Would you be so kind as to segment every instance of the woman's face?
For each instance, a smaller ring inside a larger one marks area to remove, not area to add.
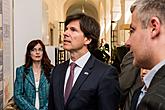
[[[41,62],[43,55],[43,51],[42,47],[39,43],[29,52],[31,53],[31,57],[34,63],[35,62]]]

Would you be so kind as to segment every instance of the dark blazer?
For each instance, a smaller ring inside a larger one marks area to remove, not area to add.
[[[133,56],[130,50],[124,57],[120,66],[121,66],[121,73],[119,75],[119,82],[122,93],[122,99],[120,105],[121,103],[120,107],[121,105],[121,110],[130,110],[132,97],[135,90],[143,85],[142,80],[141,82],[140,72],[140,68],[133,66]]]
[[[131,106],[129,110],[136,110],[137,105],[138,101],[138,99],[141,93],[141,89],[143,88],[143,86],[135,90],[134,94],[133,94],[131,102]]]
[[[24,71],[24,66],[23,66],[16,68],[16,77],[14,85],[14,99],[16,103],[20,109],[21,110],[36,110],[35,105],[36,91],[35,86],[35,82],[32,67],[28,68],[27,75],[25,76],[26,73]],[[43,69],[40,77],[39,90],[39,99],[40,109],[38,110],[47,110],[48,108],[48,99],[49,87],[49,83],[46,78],[44,74],[44,73]]]
[[[141,101],[138,107],[138,110],[165,110],[165,65],[161,67],[155,75],[151,82],[150,86],[147,90],[147,91],[145,95]]]
[[[65,105],[64,104],[64,83],[66,71],[69,65],[69,61],[67,61],[55,67],[52,74],[52,81],[50,85],[50,89],[49,100],[48,109],[51,110],[118,110],[118,106],[120,98],[120,92],[117,73],[117,70],[113,67],[109,65],[105,64],[98,60],[93,56],[91,56],[82,70],[77,80],[72,89],[70,96],[67,101]]]

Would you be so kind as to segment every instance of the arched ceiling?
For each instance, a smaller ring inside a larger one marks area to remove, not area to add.
[[[76,13],[84,12],[85,13],[88,15],[92,16],[93,17],[97,20],[99,21],[98,11],[96,7],[96,3],[94,4],[92,0],[67,0],[64,5],[64,10],[65,16],[70,15]]]

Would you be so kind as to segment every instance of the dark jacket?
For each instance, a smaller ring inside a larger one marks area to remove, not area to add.
[[[161,67],[156,73],[153,79],[152,80],[150,85],[145,95],[141,101],[138,107],[138,110],[165,110],[165,65]]]
[[[67,61],[55,67],[52,74],[52,81],[50,87],[49,101],[49,105],[48,106],[49,110],[118,110],[118,106],[120,98],[120,92],[118,80],[118,76],[117,70],[113,67],[103,63],[95,58],[94,56],[91,56],[82,70],[72,89],[70,96],[67,101],[65,105],[64,104],[64,84],[66,71],[69,65],[69,61]]]

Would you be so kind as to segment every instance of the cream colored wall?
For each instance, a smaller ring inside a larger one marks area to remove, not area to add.
[[[49,16],[49,22],[53,22],[52,23],[55,21],[63,21],[64,19],[63,14],[63,10],[64,0],[44,0],[44,1],[48,6],[48,11],[47,9]]]
[[[46,19],[42,21],[48,23],[47,24],[46,28],[47,28],[44,34],[44,38],[43,38],[47,45],[49,45],[50,35],[50,28],[53,28],[53,42],[54,46],[58,46],[59,36],[59,22],[63,22],[64,20],[63,10],[64,0],[43,0],[43,6],[47,8],[42,9],[45,10],[45,14],[47,11],[47,19]],[[46,25],[45,23],[43,24]],[[43,17],[44,19],[44,16]]]
[[[129,25],[131,22],[131,15],[130,8],[131,4],[136,0],[121,0],[122,4],[122,22],[120,22],[118,32],[119,30],[118,40],[119,42],[118,43],[119,45],[123,45],[127,40],[129,37]]]
[[[13,11],[14,13],[13,24],[14,42],[13,40],[14,46],[14,70],[19,66],[23,64],[24,64],[25,60],[25,53],[27,45],[32,39],[41,39],[42,35],[42,4],[41,0],[14,0],[14,7]]]

